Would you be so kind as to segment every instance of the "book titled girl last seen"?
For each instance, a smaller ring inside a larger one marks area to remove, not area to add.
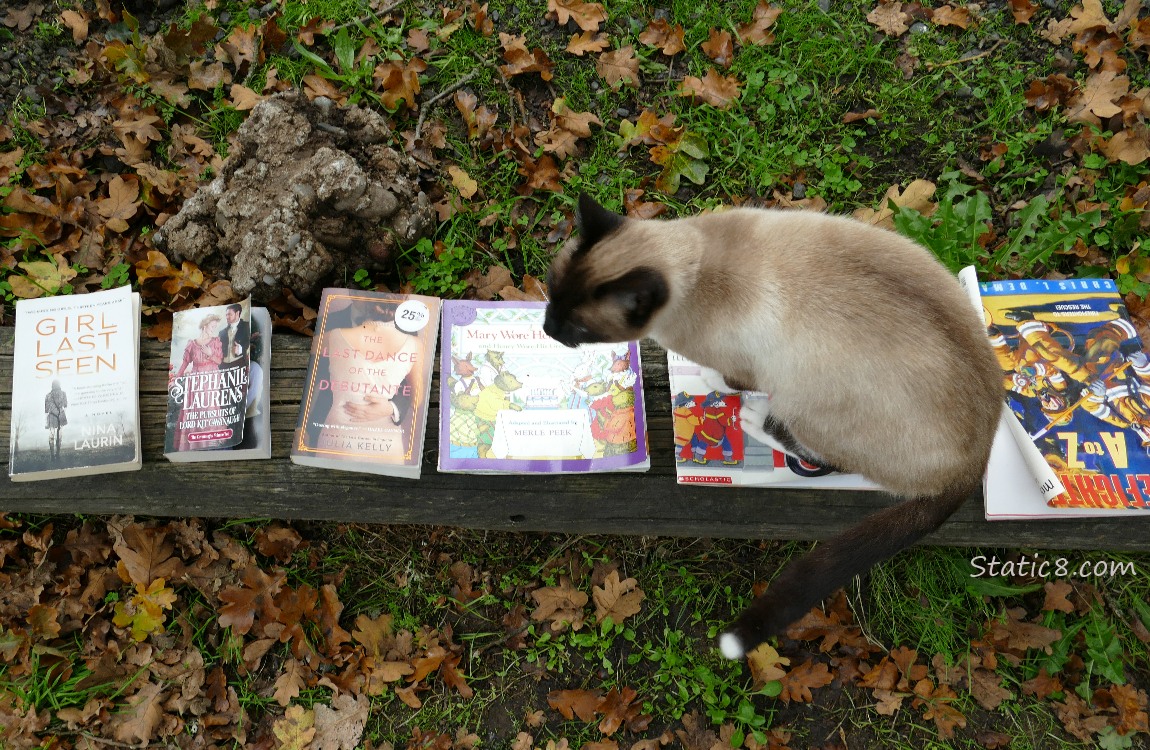
[[[126,286],[101,292],[18,301],[16,305],[13,374],[13,395],[9,471],[12,481],[47,479],[141,469],[138,386],[139,340],[139,296]]]
[[[412,478],[419,478],[441,301],[432,297],[331,288],[323,291],[296,433],[290,454],[292,462],[305,465]]]

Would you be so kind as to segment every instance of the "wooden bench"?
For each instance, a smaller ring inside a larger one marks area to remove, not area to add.
[[[133,514],[158,516],[309,519],[404,524],[439,524],[484,529],[807,540],[827,538],[891,501],[883,493],[750,488],[705,488],[676,485],[665,353],[656,344],[644,342],[642,350],[652,467],[647,473],[614,473],[578,476],[512,476],[440,474],[435,469],[437,450],[438,377],[433,382],[422,478],[418,481],[301,467],[288,459],[311,340],[307,337],[278,334],[273,338],[272,410],[273,456],[271,460],[170,464],[162,455],[168,344],[144,339],[141,354],[141,412],[144,466],[141,471],[45,481],[12,483],[5,470],[0,477],[0,510],[39,513]],[[1071,549],[1150,550],[1150,519],[1113,518],[991,523],[983,520],[981,495],[975,496],[927,542],[936,544]],[[9,453],[13,329],[0,327],[0,456]]]

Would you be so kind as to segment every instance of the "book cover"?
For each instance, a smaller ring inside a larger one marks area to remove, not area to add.
[[[296,432],[290,458],[298,464],[403,477],[419,478],[441,301],[433,297],[330,288],[323,290]]]
[[[23,300],[16,302],[10,463],[9,470],[12,481],[47,479],[141,469],[139,414],[139,295],[125,287],[79,295]]]
[[[170,458],[177,453],[230,449],[242,443],[246,416],[250,355],[251,324],[250,300],[237,303],[178,311],[173,316],[168,385],[168,405],[165,426],[165,455]]]
[[[756,392],[738,392],[721,389],[722,377],[673,351],[668,351],[668,373],[672,399],[672,415],[677,483],[682,484],[721,486],[766,486],[876,490],[879,486],[859,475],[838,473],[788,454],[747,434],[742,428],[742,409],[754,401],[770,399],[767,394]]]
[[[585,345],[573,350],[555,341],[542,331],[546,302],[445,301],[443,310],[440,381],[441,392],[439,469],[444,472],[569,473],[649,469],[649,459],[638,342]]]
[[[978,286],[991,344],[1002,367],[1006,405],[1066,490],[1039,505],[1028,492],[1021,499],[1008,468],[1019,460],[1016,454],[996,444],[985,484],[987,518],[1099,515],[1150,509],[1150,362],[1113,281],[1107,279],[986,281]]]
[[[272,325],[270,314],[266,308],[251,306],[250,335],[248,341],[249,357],[245,414],[241,442],[230,447],[207,450],[174,451],[165,455],[171,462],[183,462],[258,459],[271,458],[270,396]],[[179,406],[175,404],[174,411],[178,414]]]

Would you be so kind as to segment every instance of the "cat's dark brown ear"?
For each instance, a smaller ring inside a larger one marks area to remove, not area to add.
[[[620,277],[600,285],[594,290],[593,297],[597,299],[613,297],[623,310],[626,321],[632,328],[644,328],[669,299],[669,288],[666,278],[657,270],[647,267],[640,267],[632,270]]]
[[[585,193],[580,193],[576,219],[580,234],[579,251],[586,250],[619,228],[625,222],[626,218],[603,207]]]

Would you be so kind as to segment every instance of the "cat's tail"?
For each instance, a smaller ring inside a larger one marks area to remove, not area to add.
[[[977,483],[937,495],[909,499],[873,514],[852,528],[816,546],[811,552],[787,565],[764,593],[752,602],[720,637],[720,649],[727,658],[738,659],[772,636],[777,635],[857,574],[864,572],[935,530],[962,505],[976,487]]]

